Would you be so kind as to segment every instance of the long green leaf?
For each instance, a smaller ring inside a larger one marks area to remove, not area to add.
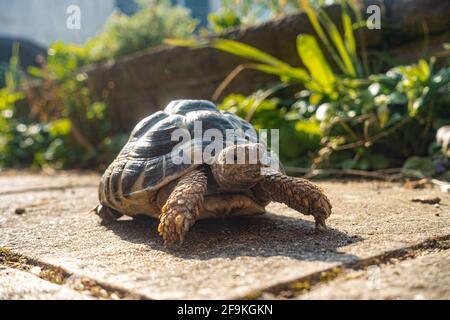
[[[254,47],[237,41],[224,39],[213,39],[211,43],[212,47],[228,52],[241,57],[257,61],[274,66],[286,68],[290,67],[288,64],[260,50]]]
[[[247,67],[253,69],[261,71],[270,74],[276,75],[283,79],[293,80],[301,83],[305,83],[311,80],[310,76],[306,70],[302,68],[279,68],[275,67],[265,64],[247,64]]]
[[[344,73],[346,69],[344,64],[335,50],[328,39],[320,23],[317,15],[313,7],[309,4],[308,0],[299,0],[301,7],[306,13],[314,29],[327,50],[339,68],[343,71]]]
[[[349,13],[347,4],[347,0],[341,0],[341,8],[342,22],[344,30],[344,38],[346,47],[350,55],[354,65],[356,67],[358,76],[362,77],[364,75],[361,63],[358,57],[356,46],[355,36],[353,27],[353,23]]]
[[[344,30],[344,36],[347,48],[349,52],[352,56],[356,56],[357,52],[356,51],[356,43],[354,35],[353,26],[353,24],[351,18],[347,9],[346,0],[341,0],[342,21]]]
[[[360,6],[360,2],[352,0],[347,0],[347,3],[353,12],[356,18],[356,22],[353,24],[355,31],[359,28],[365,28],[366,22],[362,15],[363,10]],[[367,52],[366,43],[364,32],[359,31],[359,39],[363,69],[365,74],[362,76],[370,76],[370,71]]]
[[[205,47],[205,42],[197,39],[179,39],[167,38],[163,40],[163,43],[174,46],[190,47],[195,48]]]
[[[307,0],[300,0],[301,6],[301,7],[306,13],[312,25],[316,32],[324,43],[328,43],[328,40],[325,34],[323,29],[320,24],[314,11]]]
[[[209,40],[186,39],[188,40],[180,39],[165,39],[164,43],[171,45],[178,46],[182,46],[195,48],[199,48],[209,46],[232,54],[238,56],[263,63],[274,66],[282,68],[290,68],[290,65],[254,47],[237,41],[225,39],[218,38]]]
[[[322,10],[320,10],[319,16],[322,20],[325,27],[329,35],[338,51],[341,58],[344,63],[345,67],[345,73],[350,76],[354,77],[356,76],[356,72],[349,54],[344,44],[344,42],[336,26],[331,20],[326,13]]]
[[[316,40],[313,36],[309,35],[299,35],[297,38],[297,49],[303,63],[309,71],[313,79],[322,86],[325,91],[329,92],[332,88],[336,81],[336,78],[334,74],[329,65],[324,57],[322,52]]]

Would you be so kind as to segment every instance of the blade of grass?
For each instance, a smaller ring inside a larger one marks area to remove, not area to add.
[[[271,66],[266,64],[246,63],[238,66],[231,72],[227,76],[216,89],[212,97],[213,100],[217,100],[222,93],[235,77],[241,72],[246,69],[252,69],[261,71],[270,74],[275,75],[280,77],[283,82],[291,82],[289,81],[285,81],[286,79],[302,83],[308,83],[311,79],[309,75],[305,69],[301,68],[293,68],[289,66],[289,68],[279,68]]]
[[[348,51],[351,57],[352,61],[356,68],[358,76],[362,77],[363,75],[362,67],[357,54],[356,43],[354,33],[352,20],[349,13],[347,4],[347,0],[341,0],[341,8],[342,22],[344,30],[344,34],[345,44]]]
[[[163,40],[163,43],[168,45],[175,46],[189,47],[194,48],[198,48],[205,47],[206,43],[197,39],[179,39],[167,38]]]
[[[248,68],[246,64],[242,64],[240,65],[239,65],[229,73],[226,77],[219,85],[214,92],[211,99],[214,101],[218,100],[220,96],[226,88],[238,74],[247,68]]]
[[[369,66],[367,49],[365,36],[363,30],[365,29],[362,27],[358,27],[359,31],[358,32],[361,51],[362,63],[365,75],[365,76],[369,76],[370,74],[370,70]],[[362,18],[361,9],[358,1],[352,0],[347,0],[347,3],[352,10],[355,15],[356,19],[354,26],[366,26],[366,21]]]
[[[302,83],[308,82],[310,80],[310,76],[306,70],[302,68],[291,68],[293,67],[285,68],[279,68],[268,65],[262,64],[250,64],[249,67],[250,68],[274,75],[277,75],[281,78],[289,79],[295,81]]]
[[[299,0],[301,8],[305,11],[314,29],[318,35],[320,39],[337,65],[341,70],[341,71],[345,73],[346,69],[344,64],[335,50],[328,39],[319,21],[316,13],[312,6],[311,6],[307,0]]]
[[[195,39],[190,39],[186,40],[182,39],[165,39],[164,43],[171,45],[198,48],[209,46],[232,54],[238,56],[270,65],[277,67],[284,68],[291,68],[291,66],[281,60],[276,58],[271,55],[264,52],[250,45],[236,41],[232,40],[224,39],[216,38],[218,39],[212,39],[209,41],[202,41]]]
[[[341,0],[342,20],[343,25],[344,29],[344,36],[346,41],[346,45],[348,50],[351,55],[356,55],[356,44],[354,36],[353,27],[351,18],[347,9],[346,0]]]
[[[344,73],[349,76],[354,77],[356,76],[356,72],[349,54],[344,44],[344,42],[336,26],[329,17],[323,10],[319,10],[319,18],[320,18],[337,50],[345,66],[345,70]]]
[[[211,41],[211,46],[217,49],[245,58],[258,61],[267,64],[274,66],[285,68],[291,67],[286,63],[252,46],[236,41],[232,40],[220,39],[215,39]]]
[[[256,95],[256,98],[245,118],[246,122],[250,122],[255,112],[262,102],[277,91],[287,87],[287,83],[279,83],[279,84],[272,87],[258,95]]]

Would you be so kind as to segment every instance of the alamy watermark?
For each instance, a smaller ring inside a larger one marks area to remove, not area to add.
[[[70,30],[80,30],[81,28],[81,8],[77,5],[73,5],[68,6],[65,12],[69,15],[66,20],[66,27]]]
[[[381,10],[380,6],[376,5],[371,5],[367,7],[366,12],[366,13],[370,15],[367,19],[366,22],[366,27],[371,30],[376,29],[381,29]]]
[[[192,131],[184,128],[178,128],[171,133],[171,140],[178,143],[172,148],[171,155],[171,159],[174,164],[213,164],[220,157],[223,164],[252,164],[279,169],[279,164],[278,154],[279,152],[279,129],[260,129],[257,133],[255,129],[249,129],[245,131],[241,129],[226,129],[224,131],[214,128],[203,130],[203,126],[202,121],[194,121]],[[268,138],[270,138],[270,152],[268,149]]]
[[[70,30],[81,30],[81,10],[80,6],[74,4],[70,4],[66,9],[66,14],[68,14],[66,21],[66,27]],[[370,16],[366,20],[366,27],[371,30],[376,29],[381,29],[381,10],[380,6],[376,5],[369,5],[366,9],[366,13]]]

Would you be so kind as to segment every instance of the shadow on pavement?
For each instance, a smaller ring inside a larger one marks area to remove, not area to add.
[[[231,259],[243,256],[259,257],[282,256],[294,259],[314,261],[331,261],[347,262],[357,260],[356,256],[337,251],[338,248],[364,240],[356,236],[350,236],[335,229],[330,228],[322,232],[317,232],[314,227],[314,223],[303,219],[283,216],[268,213],[261,216],[203,220],[197,222],[191,229],[183,245],[171,248],[164,247],[162,239],[157,232],[158,220],[143,216],[132,219],[128,218],[122,219],[105,226],[124,240],[140,244],[145,244],[156,250],[164,251],[184,259],[206,260],[216,258],[226,258]]]

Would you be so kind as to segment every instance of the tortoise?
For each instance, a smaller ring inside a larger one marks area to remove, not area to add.
[[[183,242],[188,230],[197,220],[207,218],[264,214],[266,205],[273,201],[283,203],[304,214],[314,216],[317,229],[326,229],[325,221],[331,213],[331,204],[324,192],[317,186],[305,179],[290,177],[285,174],[281,165],[277,167],[269,164],[276,163],[278,159],[274,153],[269,151],[265,143],[257,142],[257,134],[252,125],[232,113],[220,110],[211,102],[204,100],[175,100],[168,104],[163,111],[159,111],[141,120],[133,130],[127,143],[102,175],[99,187],[99,205],[93,210],[101,219],[101,223],[109,223],[124,215],[135,217],[143,214],[159,219],[158,231],[167,246]],[[180,150],[185,152],[188,160],[193,159],[195,150],[205,152],[211,143],[205,136],[209,129],[214,129],[226,137],[215,145],[224,147],[212,153],[210,159],[200,159],[200,161],[180,161]],[[181,130],[195,137],[182,143],[172,137]],[[252,154],[258,154],[257,160],[250,159]],[[236,155],[244,155],[240,162]]]

